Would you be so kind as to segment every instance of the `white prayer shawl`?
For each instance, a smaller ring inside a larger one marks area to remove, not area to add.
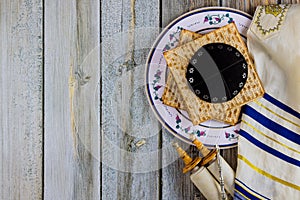
[[[274,5],[272,6],[259,6],[256,10],[253,20],[248,32],[247,37],[249,52],[253,57],[257,70],[265,89],[266,94],[261,98],[244,106],[240,135],[238,145],[238,164],[236,173],[235,188],[235,199],[300,199],[300,5]]]

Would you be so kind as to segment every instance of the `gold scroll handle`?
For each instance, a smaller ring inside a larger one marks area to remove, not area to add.
[[[215,160],[216,159],[217,151],[216,149],[210,150],[206,147],[203,144],[203,143],[198,140],[194,134],[191,134],[190,137],[193,143],[197,148],[199,150],[203,157],[200,164],[201,166],[205,166],[209,164]]]
[[[201,162],[201,158],[200,157],[196,157],[194,160],[180,147],[179,147],[178,143],[173,143],[173,145],[177,151],[179,155],[183,160],[185,164],[185,167],[183,169],[183,173],[186,173],[192,170]]]

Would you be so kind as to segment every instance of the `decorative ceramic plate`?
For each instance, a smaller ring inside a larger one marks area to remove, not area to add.
[[[246,40],[246,34],[251,22],[252,17],[246,13],[235,9],[220,7],[209,7],[195,10],[187,13],[174,20],[164,29],[157,39],[151,51],[150,51],[146,65],[146,92],[151,106],[162,125],[169,131],[176,136],[189,143],[191,143],[189,136],[190,133],[195,134],[200,141],[209,147],[213,147],[218,144],[222,148],[229,148],[237,145],[238,133],[240,126],[240,122],[234,126],[212,120],[206,121],[194,127],[188,116],[187,112],[164,105],[161,99],[167,79],[168,71],[165,60],[163,56],[163,52],[176,47],[179,41],[179,35],[181,30],[184,29],[199,33],[204,34],[223,26],[231,22],[235,23],[242,37]]]

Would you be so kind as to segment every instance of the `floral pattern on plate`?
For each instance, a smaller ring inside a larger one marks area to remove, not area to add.
[[[161,100],[168,74],[168,70],[163,56],[163,52],[175,47],[176,47],[179,41],[179,34],[182,29],[186,29],[203,34],[207,33],[213,30],[232,22],[234,22],[236,25],[243,38],[246,39],[246,34],[251,22],[252,17],[246,13],[233,9],[221,7],[209,7],[195,10],[187,13],[174,20],[164,29],[157,39],[151,51],[150,51],[146,65],[146,92],[150,104],[156,116],[163,126],[170,132],[184,141],[190,143],[189,134],[195,134],[199,140],[209,147],[213,147],[218,144],[222,148],[230,148],[237,145],[240,123],[234,126],[229,125],[224,123],[211,120],[202,123],[196,126],[193,126],[186,112],[164,105]]]

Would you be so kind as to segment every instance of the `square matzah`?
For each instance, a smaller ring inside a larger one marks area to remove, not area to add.
[[[176,108],[184,110],[186,110],[184,104],[183,100],[179,92],[175,81],[172,75],[172,73],[169,73],[168,75],[166,84],[162,98],[164,104]],[[183,29],[180,33],[179,43],[178,46],[179,46],[192,41],[202,36],[201,35],[188,30]]]
[[[213,119],[225,121],[234,124],[238,121],[239,113],[239,109],[231,109],[234,108],[238,108],[252,100],[263,95],[264,91],[260,81],[255,70],[255,68],[248,54],[246,46],[237,30],[234,22],[227,25],[193,41],[171,50],[164,53],[168,66],[172,74],[184,103],[185,106],[190,118],[194,125],[196,125],[206,120]],[[197,50],[201,48],[204,45],[211,43],[215,43],[217,42],[226,44],[235,47],[244,57],[248,65],[248,74],[247,81],[242,90],[232,99],[226,102],[220,103],[209,103],[198,98],[190,88],[186,79],[186,71],[190,60]]]

